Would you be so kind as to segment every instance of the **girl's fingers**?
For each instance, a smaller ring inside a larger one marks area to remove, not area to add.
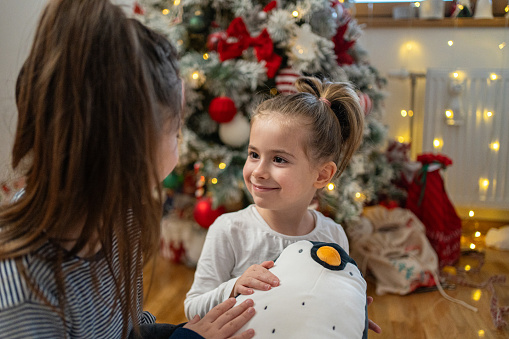
[[[231,320],[227,322],[226,326],[221,327],[221,334],[228,338],[229,337],[234,334],[248,322],[255,314],[255,309],[250,306],[246,309],[243,308],[241,313],[237,315]],[[254,330],[250,331],[249,330],[240,334],[240,338],[251,338],[251,332],[254,336]],[[245,302],[242,303],[242,304],[236,307],[244,306]]]
[[[216,306],[205,315],[203,319],[204,320],[210,323],[214,322],[226,312],[232,308],[235,304],[236,303],[236,299],[234,298],[230,298]]]
[[[273,265],[275,265],[273,261],[266,261],[262,263],[261,266],[267,269],[269,269],[273,267],[275,266]]]
[[[249,314],[254,316],[254,310],[252,307],[254,304],[253,300],[248,299],[236,306],[230,309],[220,316],[218,318],[215,322],[218,328],[222,330],[223,328],[230,328],[236,324],[242,324],[238,327],[233,332],[229,333],[223,333],[227,336],[234,334],[238,329],[244,325],[247,320],[243,321],[242,316],[248,309],[252,309]],[[228,322],[228,326],[224,327]]]
[[[253,329],[249,329],[239,334],[229,338],[230,339],[249,339],[253,337],[255,333]]]

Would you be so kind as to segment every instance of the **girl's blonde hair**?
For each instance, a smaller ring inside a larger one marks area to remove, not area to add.
[[[20,257],[35,250],[48,241],[58,244],[76,241],[71,251],[46,260],[52,263],[59,291],[60,310],[65,308],[65,292],[61,265],[66,255],[72,256],[89,247],[100,245],[112,272],[114,247],[118,248],[120,273],[116,277],[116,293],[125,322],[124,337],[129,321],[136,327],[138,320],[136,281],[142,274],[141,253],[148,255],[158,248],[160,218],[162,211],[161,193],[154,199],[154,187],[159,181],[157,152],[165,121],[180,125],[182,87],[173,46],[164,38],[132,19],[128,19],[119,7],[112,5],[109,0],[54,0],[49,2],[42,14],[29,55],[18,78],[16,91],[19,116],[12,154],[14,168],[31,157],[26,173],[25,193],[19,200],[0,209],[0,259],[16,258],[20,272],[30,281]],[[80,231],[75,239],[64,238],[71,228]],[[133,255],[134,247],[142,250]]]
[[[263,102],[257,107],[252,118],[252,122],[263,116],[276,114],[282,116],[284,121],[291,124],[296,119],[307,127],[307,141],[305,145],[305,151],[309,158],[315,162],[332,161],[336,164],[338,169],[334,176],[339,176],[345,169],[354,153],[360,145],[362,140],[364,124],[364,115],[359,103],[359,97],[350,83],[322,81],[314,77],[300,77],[295,83],[298,93],[287,95],[279,95]]]

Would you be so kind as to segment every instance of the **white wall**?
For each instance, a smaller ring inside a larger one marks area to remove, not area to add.
[[[14,98],[14,92],[15,84],[18,72],[23,62],[27,55],[32,41],[35,28],[41,11],[47,0],[2,0],[0,3],[0,181],[9,176],[10,153],[16,125],[16,108]]]
[[[368,51],[371,63],[388,79],[388,85],[385,89],[388,95],[385,101],[385,113],[383,121],[389,128],[389,136],[394,138],[401,137],[408,142],[410,135],[409,118],[403,118],[400,113],[403,109],[409,110],[410,106],[411,88],[409,79],[402,80],[389,77],[389,72],[404,68],[410,72],[425,73],[428,68],[509,68],[509,28],[422,28],[400,27],[398,28],[364,28],[364,34],[358,42]],[[412,154],[413,158],[422,151],[422,139],[425,83],[425,79],[417,79],[416,87]],[[499,46],[504,41],[507,45],[501,50]],[[453,40],[453,45],[449,47],[448,40]]]

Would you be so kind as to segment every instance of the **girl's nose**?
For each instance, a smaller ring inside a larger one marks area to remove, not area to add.
[[[254,169],[253,168],[252,176],[256,178],[264,179],[268,178],[268,172],[267,167],[264,161],[260,161]]]

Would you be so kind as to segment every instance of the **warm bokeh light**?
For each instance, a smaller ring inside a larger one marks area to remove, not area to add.
[[[442,144],[441,140],[437,139],[434,139],[433,144],[434,148],[438,148],[442,146]]]
[[[217,178],[212,178],[211,181],[212,184],[217,184],[218,180]]]
[[[459,77],[459,73],[458,72],[454,72],[453,75],[454,78],[458,78]]]
[[[499,49],[501,49],[502,50],[506,45],[505,41],[504,43],[503,41],[502,43],[498,45]]]
[[[483,330],[479,330],[478,333],[479,338],[480,337],[484,337],[485,333],[485,331]]]
[[[192,73],[192,79],[196,80],[198,79],[200,75],[199,76],[199,72],[196,71]]]
[[[476,231],[474,235],[474,237],[480,237],[481,236],[481,232],[477,231]]]
[[[414,5],[416,7],[420,7],[420,2],[415,2]]]
[[[398,142],[402,143],[406,140],[405,139],[403,136],[399,136],[398,138],[397,136]]]
[[[489,180],[485,178],[480,178],[479,181],[479,185],[484,188],[487,188],[489,185]]]
[[[453,111],[451,110],[446,110],[445,113],[446,117],[450,119],[451,118],[453,118],[454,114],[453,116]]]
[[[402,117],[406,117],[407,115],[407,111],[405,110],[401,110],[401,115]]]
[[[482,293],[483,292],[479,289],[476,289],[476,290],[472,292],[472,299],[475,301],[479,301],[481,297]]]
[[[473,249],[472,250],[476,248],[476,245],[473,243],[471,243],[469,247],[471,248],[469,249]]]
[[[330,192],[331,191],[335,189],[335,185],[333,183],[329,183],[327,186],[327,188]]]
[[[491,111],[487,111],[486,113],[487,117],[492,117],[493,113]]]
[[[169,9],[163,9],[162,12],[163,15],[168,15],[169,13]]]
[[[465,271],[470,271],[471,267],[470,265],[466,265],[465,267]],[[472,245],[473,245],[474,245],[474,248],[475,248],[475,245],[471,243],[471,247],[472,249]]]
[[[209,54],[208,53],[204,53],[203,55],[203,59],[206,60],[209,58]]]
[[[473,210],[470,210],[469,213],[469,217],[473,217],[475,214]]]
[[[448,43],[449,46],[453,46],[454,42],[451,40],[449,40]]]
[[[179,6],[180,4],[180,0],[174,0],[174,4],[175,6]]]
[[[277,88],[271,88],[270,92],[272,96],[273,94],[274,96],[278,93]]]
[[[498,75],[494,73],[491,73],[490,75],[490,79],[492,80],[496,80],[498,79]]]
[[[490,148],[495,151],[498,151],[500,147],[500,145],[498,141],[496,142],[494,142],[490,144]]]
[[[299,12],[297,11],[293,11],[292,14],[293,17],[297,18],[299,16]]]
[[[413,116],[413,110],[409,110],[408,112],[408,116],[411,117]]]
[[[219,169],[225,169],[226,168],[226,164],[222,162],[218,165]]]

